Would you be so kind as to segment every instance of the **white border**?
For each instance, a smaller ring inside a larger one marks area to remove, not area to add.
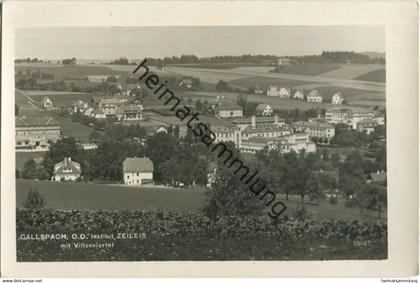
[[[313,1],[288,2],[284,1],[228,1],[204,1],[106,2],[75,2],[75,1],[25,2],[5,2],[3,8],[2,86],[1,171],[1,271],[4,276],[76,277],[89,276],[116,277],[143,276],[147,277],[162,276],[318,276],[406,276],[417,272],[418,254],[418,137],[418,49],[417,6],[415,1],[339,1],[335,2]],[[388,150],[388,213],[389,239],[388,260],[376,261],[246,262],[144,262],[16,263],[16,251],[15,233],[14,112],[14,46],[13,32],[15,27],[87,26],[194,26],[199,25],[386,25]]]

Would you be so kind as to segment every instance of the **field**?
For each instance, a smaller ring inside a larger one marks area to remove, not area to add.
[[[329,72],[336,70],[340,68],[340,64],[301,64],[297,65],[292,65],[280,66],[276,69],[276,73],[294,74],[301,75],[314,76]]]
[[[98,210],[102,209],[113,210],[159,209],[167,211],[190,212],[199,210],[205,198],[202,190],[187,190],[156,188],[136,188],[117,185],[111,185],[91,183],[57,183],[46,181],[16,180],[16,195],[17,207],[22,207],[26,197],[27,193],[30,188],[37,188],[46,201],[46,206],[51,208],[70,209],[81,209]]]
[[[53,74],[55,80],[63,80],[67,77],[75,77],[80,78],[91,75],[121,75],[127,72],[113,70],[105,66],[85,65],[64,66],[60,65],[52,64],[16,64],[15,66],[16,72],[21,71],[25,72],[27,70],[34,72],[39,70],[40,72],[45,73]]]
[[[366,73],[355,78],[355,80],[368,81],[381,82],[385,82],[386,80],[386,70],[384,69],[381,69]]]
[[[192,68],[213,69],[230,69],[247,66],[258,66],[258,64],[248,63],[200,63],[196,64],[184,64],[168,65],[171,66],[177,67]]]
[[[239,86],[244,88],[249,89],[250,87],[257,86],[261,88],[266,89],[272,86],[291,88],[298,86],[303,84],[304,82],[297,80],[293,80],[277,78],[263,77],[253,76],[255,77],[248,77],[235,80],[229,81],[229,85],[234,86]]]
[[[82,209],[97,210],[101,209],[110,210],[136,210],[140,209],[173,211],[182,212],[196,212],[200,210],[206,198],[204,190],[196,189],[148,188],[135,188],[116,184],[112,185],[89,183],[57,183],[46,181],[20,180],[16,180],[16,193],[17,207],[22,207],[30,188],[37,188],[46,201],[46,207],[61,209]],[[340,199],[338,204],[333,205],[325,200],[321,200],[318,205],[307,203],[306,207],[310,211],[314,218],[319,220],[326,219],[360,220],[373,221],[377,221],[377,212],[371,211],[367,211],[361,216],[359,210],[352,208],[345,208],[344,201]],[[285,202],[288,208],[287,213],[291,215],[299,202],[298,196],[291,196],[287,202],[284,196],[279,195],[280,199]]]
[[[366,64],[342,64],[338,69],[328,72],[322,74],[319,76],[332,78],[347,79],[357,79],[356,77],[378,70],[384,70],[384,65]]]

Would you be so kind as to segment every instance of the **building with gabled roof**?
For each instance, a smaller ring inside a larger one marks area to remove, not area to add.
[[[258,104],[255,111],[257,115],[262,116],[272,116],[274,112],[272,106],[268,104]]]
[[[16,147],[43,147],[48,148],[50,143],[54,143],[61,138],[61,130],[60,125],[54,118],[50,117],[32,118],[20,117],[16,117],[15,122],[15,133]]]
[[[150,159],[145,157],[141,158],[133,157],[135,158],[126,158],[123,162],[123,178],[124,184],[131,185],[140,185],[149,184],[153,183],[153,176],[154,168],[153,163]]]
[[[49,97],[45,96],[42,101],[41,104],[43,107],[49,109],[53,107],[53,103]]]
[[[331,102],[333,104],[342,104],[344,100],[341,93],[339,92],[335,93],[332,97]]]
[[[52,180],[55,181],[75,181],[81,176],[81,172],[82,172],[80,164],[71,160],[71,157],[65,157],[64,160],[54,165],[54,170]]]
[[[236,104],[232,103],[222,103],[216,107],[216,116],[221,118],[225,118],[242,117],[243,115],[243,111],[242,107]]]
[[[73,113],[82,113],[89,108],[89,104],[81,100],[77,100],[73,103],[72,107]]]
[[[323,99],[323,98],[316,89],[314,90],[312,90],[307,96],[307,100],[308,102],[317,103],[322,103]]]

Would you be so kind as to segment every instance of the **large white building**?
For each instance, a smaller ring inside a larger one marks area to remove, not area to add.
[[[149,158],[139,158],[133,157],[135,158],[126,158],[123,163],[123,178],[124,184],[131,185],[140,185],[149,184],[153,183],[153,174],[154,170],[153,163]]]
[[[49,147],[49,143],[54,143],[61,138],[61,129],[59,124],[56,120],[51,117],[33,118],[19,117],[15,119],[15,139],[17,148],[22,147]]]
[[[268,104],[258,104],[257,108],[256,106],[256,111],[257,115],[262,116],[272,116],[274,111],[273,112],[273,108]]]

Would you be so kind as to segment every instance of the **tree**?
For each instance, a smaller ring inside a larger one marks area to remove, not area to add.
[[[212,190],[208,192],[209,198],[205,205],[203,210],[204,214],[214,221],[223,216],[240,216],[257,215],[262,209],[262,203],[255,199],[254,194],[241,182],[237,176],[234,176],[232,172],[220,165],[217,169],[217,176]]]
[[[116,77],[111,75],[112,76],[108,76],[106,80],[106,83],[116,83],[117,82],[117,78]]]
[[[45,201],[41,195],[40,194],[38,190],[34,189],[31,188],[28,192],[26,202],[25,200],[24,206],[25,208],[32,209],[36,209],[43,208],[45,205]]]
[[[216,90],[220,92],[227,92],[231,91],[231,89],[227,82],[223,81],[224,80],[219,80],[219,81],[216,85]]]

